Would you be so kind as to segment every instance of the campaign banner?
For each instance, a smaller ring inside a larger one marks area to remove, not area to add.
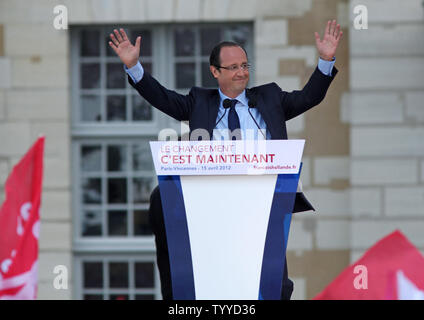
[[[228,140],[204,141],[160,141],[150,142],[151,150],[154,164],[157,175],[252,175],[275,174],[299,174],[300,164],[304,148],[305,140],[298,140],[242,140],[232,141]]]

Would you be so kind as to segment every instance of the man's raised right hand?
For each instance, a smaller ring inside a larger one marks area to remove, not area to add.
[[[140,52],[140,47],[141,39],[140,35],[136,40],[135,45],[132,45],[125,32],[121,27],[120,32],[114,28],[114,33],[109,34],[112,41],[108,41],[110,46],[119,57],[122,62],[129,68],[133,67],[137,64]]]

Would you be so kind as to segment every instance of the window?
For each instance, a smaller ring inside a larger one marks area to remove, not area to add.
[[[71,30],[72,112],[72,184],[74,224],[73,241],[76,299],[161,299],[158,271],[156,267],[154,239],[148,221],[148,210],[151,191],[157,184],[148,141],[156,141],[159,131],[164,128],[172,128],[179,132],[181,124],[156,110],[129,85],[122,64],[108,44],[109,36],[115,26],[74,26]],[[209,72],[209,55],[213,45],[222,40],[234,40],[244,45],[252,61],[252,28],[250,24],[209,24],[195,25],[170,25],[116,26],[124,28],[133,43],[138,35],[142,36],[140,60],[145,70],[153,75],[166,87],[186,94],[192,86],[216,87],[217,83]]]
[[[79,237],[113,237],[117,236],[132,237],[152,235],[148,222],[148,205],[151,191],[157,184],[157,179],[153,170],[153,164],[147,140],[141,141],[103,140],[102,142],[85,140],[81,143],[77,143],[76,158],[78,162],[80,183],[79,188],[79,197],[78,201],[80,212]]]
[[[152,107],[130,87],[123,71],[123,66],[119,59],[108,44],[109,36],[113,29],[111,28],[103,28],[99,29],[81,29],[79,34],[80,42],[78,57],[78,64],[79,86],[76,88],[79,96],[79,107],[75,110],[76,122],[87,123],[98,122],[102,123],[113,122],[137,122],[150,121],[154,120]],[[147,29],[130,29],[128,33],[133,40],[137,35],[141,35],[143,39],[143,67],[150,72],[152,71],[152,43],[151,30]]]
[[[155,276],[155,267],[153,262],[145,259],[143,260],[133,256],[126,256],[120,255],[120,257],[101,257],[97,258],[89,257],[84,258],[79,261],[79,273],[81,285],[81,298],[85,300],[150,300],[155,299],[157,289],[155,287],[158,280]]]

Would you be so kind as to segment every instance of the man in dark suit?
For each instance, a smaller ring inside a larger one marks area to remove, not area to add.
[[[335,54],[342,32],[334,19],[328,22],[323,39],[315,32],[316,44],[320,57],[318,65],[302,91],[284,92],[277,84],[273,83],[247,89],[249,78],[249,65],[246,51],[234,42],[221,42],[212,50],[210,58],[210,71],[218,83],[219,89],[192,88],[188,95],[182,95],[164,87],[141,67],[139,60],[141,37],[137,37],[135,45],[132,45],[123,29],[113,31],[109,44],[124,64],[130,84],[153,106],[179,121],[189,121],[191,138],[197,140],[198,133],[204,139],[220,139],[247,138],[247,130],[253,131],[253,138],[262,139],[287,139],[286,126],[285,122],[301,114],[321,102],[325,95],[330,84],[337,72],[334,66]],[[172,299],[172,292],[167,243],[159,190],[156,188],[152,193],[150,203],[150,220],[156,243],[158,266],[160,273],[163,299]],[[301,192],[297,192],[293,212],[312,210],[314,209]],[[283,279],[281,299],[289,300],[293,289],[293,283],[288,277],[286,262]]]

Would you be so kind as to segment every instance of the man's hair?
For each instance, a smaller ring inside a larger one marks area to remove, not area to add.
[[[221,48],[226,47],[239,47],[243,49],[247,58],[247,53],[245,49],[239,44],[235,42],[231,41],[222,41],[213,48],[211,52],[209,62],[210,60],[210,66],[220,67],[220,62],[221,64],[220,58],[220,54]]]

